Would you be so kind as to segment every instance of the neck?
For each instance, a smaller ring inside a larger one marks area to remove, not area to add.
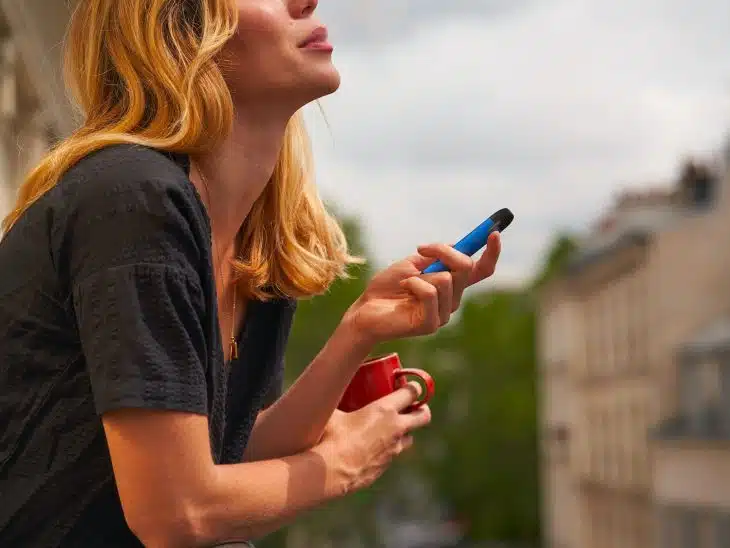
[[[244,109],[237,109],[232,131],[226,140],[209,152],[195,158],[191,172],[191,180],[205,201],[211,221],[214,242],[224,260],[233,258],[235,240],[254,203],[260,196],[271,178],[282,146],[284,134],[289,116],[254,116]]]

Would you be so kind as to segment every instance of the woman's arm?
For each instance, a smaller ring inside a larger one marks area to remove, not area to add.
[[[407,386],[356,412],[348,414],[315,448],[294,456],[251,463],[215,465],[210,452],[208,422],[205,416],[182,412],[135,409],[122,409],[103,414],[103,422],[118,490],[127,524],[144,545],[153,548],[193,548],[258,538],[279,528],[301,512],[372,484],[388,466],[392,459],[412,443],[411,432],[430,423],[430,413],[426,405],[411,413],[403,413],[419,396],[413,386]]]
[[[317,443],[358,366],[377,342],[433,333],[448,322],[451,315],[458,307],[465,288],[490,276],[494,271],[501,249],[499,235],[495,233],[490,236],[487,252],[475,263],[469,258],[445,244],[421,246],[418,254],[394,264],[374,277],[363,295],[353,304],[324,348],[290,389],[272,406],[260,414],[255,424],[244,458],[252,461],[289,455],[304,451]],[[441,260],[451,271],[423,276],[419,273],[434,260]]]
[[[244,461],[257,461],[293,455],[307,450],[315,445],[321,437],[326,425],[337,406],[346,388],[360,363],[365,359],[373,346],[346,316],[322,350],[287,392],[270,407],[259,414],[249,440],[244,456]]]
[[[281,459],[258,462],[215,466],[211,457],[207,420],[204,416],[178,412],[130,409],[108,413],[102,419],[112,459],[116,481],[128,525],[144,544],[152,548],[209,546],[217,543],[253,539],[268,534],[299,513],[345,494],[346,483],[325,453],[316,448],[301,454]]]

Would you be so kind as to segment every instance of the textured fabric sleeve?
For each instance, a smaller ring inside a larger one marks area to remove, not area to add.
[[[175,410],[203,414],[207,413],[205,302],[198,269],[202,263],[201,239],[196,228],[195,206],[183,179],[131,176],[122,166],[113,164],[94,180],[87,180],[69,200],[63,242],[82,350],[86,360],[96,407],[99,414],[119,408],[149,408]]]
[[[90,377],[96,407],[99,414],[119,408],[151,408],[184,411],[202,414],[207,412],[207,394],[204,370],[205,344],[200,318],[201,295],[195,281],[185,271],[162,265],[135,264],[111,268],[91,275],[74,289],[74,302],[82,345]]]

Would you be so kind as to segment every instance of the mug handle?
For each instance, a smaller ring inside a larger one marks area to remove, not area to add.
[[[423,370],[414,368],[402,368],[394,371],[394,378],[397,378],[405,376],[415,376],[423,383],[425,390],[418,401],[408,407],[407,411],[411,411],[417,409],[428,402],[433,397],[435,390],[435,383],[430,374]]]

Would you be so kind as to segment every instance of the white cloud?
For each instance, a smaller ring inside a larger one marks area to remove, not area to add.
[[[692,0],[615,0],[611,2],[564,0],[538,3],[496,18],[455,16],[428,19],[398,41],[379,43],[353,43],[335,56],[343,75],[343,89],[323,102],[333,131],[331,136],[320,121],[313,124],[321,188],[347,210],[361,215],[368,228],[371,245],[381,263],[395,260],[426,240],[453,240],[498,208],[511,206],[517,218],[505,235],[505,250],[500,270],[502,280],[528,276],[553,231],[561,225],[584,226],[620,186],[667,180],[685,153],[716,148],[729,125],[730,60],[730,5],[724,0],[693,6]]]

